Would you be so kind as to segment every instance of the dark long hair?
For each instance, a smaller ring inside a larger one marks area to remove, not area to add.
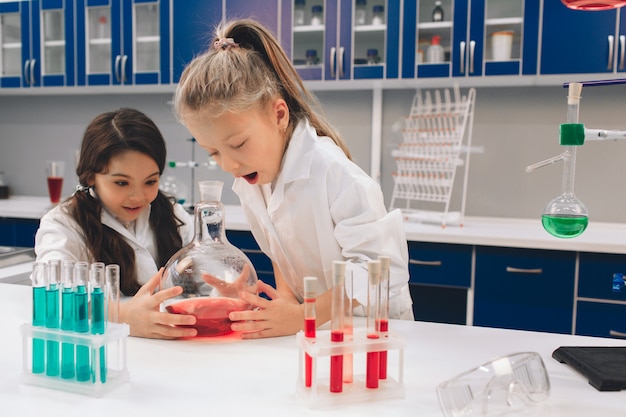
[[[76,170],[80,185],[84,188],[93,181],[95,174],[105,172],[112,157],[128,151],[137,151],[153,159],[162,175],[166,160],[166,146],[163,136],[152,120],[140,111],[128,108],[122,108],[115,111],[104,113],[96,117],[87,127],[82,140],[79,159]],[[133,249],[118,232],[101,223],[102,203],[89,192],[75,192],[69,207],[70,213],[78,223],[84,232],[87,246],[94,260],[109,264],[114,263],[120,265],[120,287],[123,295],[134,295],[140,287],[135,266],[135,254]],[[155,200],[151,202],[150,223],[151,229],[155,232],[158,255],[157,263],[159,267],[164,265],[167,261],[183,244],[178,229],[184,223],[174,215],[173,201],[159,191]]]

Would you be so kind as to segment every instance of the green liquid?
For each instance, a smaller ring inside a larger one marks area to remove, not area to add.
[[[74,294],[75,320],[75,331],[85,333],[89,331],[88,302],[88,295],[84,285],[77,286],[76,291]],[[80,345],[76,345],[76,381],[89,381],[91,377],[90,348],[88,346]]]
[[[64,287],[62,291],[61,329],[70,331],[74,329],[74,296],[72,288],[68,288]],[[74,344],[70,343],[62,343],[61,350],[61,377],[64,379],[72,379],[75,375],[74,350]]]
[[[565,216],[543,215],[542,218],[542,224],[545,230],[552,235],[559,238],[573,238],[582,234],[586,229],[588,225],[588,216]]]
[[[42,286],[43,287],[33,287],[33,313],[32,326],[45,326],[45,312],[46,288]],[[40,339],[34,338],[32,342],[33,343],[32,350],[32,372],[37,374],[45,372],[45,345],[44,340]]]
[[[52,284],[46,291],[46,327],[55,329],[59,328],[59,290],[56,284]],[[60,372],[59,353],[59,342],[50,340],[48,340],[46,346],[46,356],[47,360],[46,367],[46,376],[58,376]]]
[[[92,306],[92,326],[91,330],[92,334],[104,334],[105,330],[105,305],[104,294],[101,288],[94,288],[91,294]],[[99,353],[100,379],[102,383],[106,383],[106,351],[104,346],[99,348]],[[94,363],[94,367],[98,365]],[[95,379],[95,372],[93,376]],[[95,359],[95,352],[94,357]]]

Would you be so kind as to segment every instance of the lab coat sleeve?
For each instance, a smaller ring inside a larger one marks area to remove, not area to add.
[[[353,296],[362,306],[367,304],[368,275],[367,266],[368,260],[376,260],[381,255],[391,256],[390,283],[390,318],[400,317],[413,307],[408,287],[408,247],[403,227],[401,214],[396,210],[388,213],[385,208],[382,192],[377,184],[370,177],[343,175],[339,172],[334,172],[328,179],[331,214],[335,225],[335,237],[341,247],[344,258],[349,260],[348,270],[352,273],[354,287]],[[338,188],[332,184],[339,184]]]
[[[44,262],[54,259],[63,260],[71,260],[76,262],[83,261],[91,262],[91,257],[86,246],[83,233],[78,225],[65,210],[63,206],[58,206],[42,217],[35,238],[35,248],[36,260]]]

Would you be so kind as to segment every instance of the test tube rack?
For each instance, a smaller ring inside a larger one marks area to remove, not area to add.
[[[404,398],[405,394],[403,376],[403,367],[405,340],[391,332],[384,337],[377,339],[368,339],[365,330],[354,332],[353,340],[341,342],[331,342],[330,331],[318,331],[315,339],[305,337],[303,331],[298,332],[296,336],[299,352],[299,368],[297,386],[297,393],[299,397],[306,401],[309,408],[318,408],[353,403],[359,403],[391,399]],[[390,365],[397,361],[397,371],[393,373],[391,365],[386,378],[379,380],[379,387],[374,389],[366,388],[365,381],[366,375],[360,373],[356,365],[361,362],[365,364],[367,352],[387,351]],[[322,367],[330,368],[330,356],[352,354],[355,367],[352,383],[344,383],[342,392],[338,393],[330,392],[330,382],[329,375],[319,371]],[[305,387],[304,380],[304,352],[313,358],[312,377],[311,387]]]
[[[130,379],[127,367],[126,346],[129,329],[129,325],[108,322],[105,334],[81,333],[70,331],[33,326],[27,322],[20,327],[23,343],[23,364],[22,383],[30,385],[77,393],[96,397],[100,397],[126,383]],[[101,359],[102,347],[106,347],[104,350],[106,362],[106,380],[102,382],[100,366],[92,366],[92,379],[82,382],[75,379],[64,379],[59,376],[48,376],[45,371],[41,373],[32,373],[33,340],[39,340],[71,344],[75,346],[85,346],[91,350],[91,364],[99,364]]]

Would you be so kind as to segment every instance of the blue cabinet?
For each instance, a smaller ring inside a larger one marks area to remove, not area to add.
[[[290,57],[302,79],[328,81],[362,79],[396,79],[399,74],[399,59],[401,4],[400,0],[367,0],[364,20],[355,18],[356,0],[306,0],[304,20],[294,20],[295,0],[281,0],[282,17],[280,41]],[[323,14],[319,20],[315,15],[319,10]]]
[[[1,58],[0,88],[27,88],[47,86],[71,86],[75,84],[74,45],[74,3],[70,0],[35,0],[4,3],[0,3]]]
[[[616,254],[580,253],[578,289],[576,309],[576,323],[575,334],[605,337],[612,337],[611,330],[624,334],[626,333],[626,289],[623,285],[618,288],[613,289],[613,274],[618,273],[626,273],[626,255]]]
[[[404,3],[403,23],[402,78],[436,78],[511,75],[534,75],[537,70],[537,51],[539,28],[540,0],[444,0],[442,3],[444,11],[444,20],[432,22],[432,12],[435,1],[409,2]],[[437,42],[444,50],[443,58],[429,55],[429,47]]]
[[[32,219],[0,218],[0,246],[34,247],[34,240],[36,232],[39,226],[39,220]]]
[[[466,245],[440,244],[409,241],[409,269],[410,277],[409,286],[413,303],[414,316],[416,320],[460,324],[465,324],[467,320],[467,291],[471,287],[473,247]]]
[[[254,266],[259,279],[275,288],[276,287],[274,277],[273,269],[271,261],[261,250],[259,247],[250,231],[228,230],[226,232],[228,241],[246,254]]]
[[[124,85],[169,84],[171,80],[170,45],[170,0],[77,0],[76,26],[77,34],[77,69],[78,85],[96,86]]]
[[[474,305],[474,324],[480,326],[498,327],[570,334],[572,329],[574,298],[575,270],[577,253],[573,252],[527,249],[519,249],[476,246],[476,255]]]
[[[623,18],[626,18],[625,11],[620,9],[590,12],[568,9],[559,1],[544,1],[541,49],[541,74],[613,73],[617,68],[620,72],[624,70],[624,42],[626,42]],[[619,16],[621,18],[619,31],[615,32]]]

